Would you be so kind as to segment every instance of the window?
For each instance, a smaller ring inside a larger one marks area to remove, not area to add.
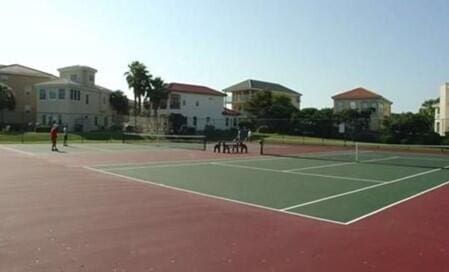
[[[198,107],[199,105],[199,101],[196,101],[195,105]]]
[[[186,105],[186,101],[184,99],[182,102],[183,107],[184,106]]]
[[[58,92],[58,96],[59,100],[65,100],[65,89],[59,89]]]
[[[88,104],[89,104],[89,95],[86,94],[85,99],[85,103]]]
[[[193,118],[193,126],[196,127],[197,125],[197,118],[195,115]]]
[[[42,115],[42,125],[46,125],[47,121],[46,115],[44,115],[46,114]]]
[[[210,121],[210,117],[206,117],[206,123],[209,123]]]
[[[106,98],[107,97],[103,96],[103,104],[106,104]]]
[[[75,90],[71,89],[70,92],[70,98],[71,100],[75,100],[79,101],[80,99],[80,92],[79,90]]]
[[[351,101],[350,104],[350,108],[352,109],[356,109],[356,102],[355,101]]]
[[[94,125],[97,126],[98,126],[98,118],[96,115],[94,118]]]
[[[438,107],[435,109],[437,114],[440,114],[440,108]]]
[[[170,109],[180,109],[180,95],[176,94],[172,94],[170,97]]]
[[[46,90],[44,89],[40,89],[39,96],[41,101],[42,100],[46,100]]]
[[[379,106],[378,110],[380,110],[378,111],[382,113],[384,109],[384,107],[383,103],[380,103]]]
[[[58,124],[61,125],[62,125],[62,115],[60,114],[58,114]]]
[[[76,82],[78,79],[77,75],[76,74],[72,74],[70,77],[71,80]]]
[[[49,90],[49,99],[51,100],[55,100],[57,97],[56,91],[54,90]]]
[[[228,127],[229,125],[229,119],[227,116],[225,119],[225,126]]]
[[[436,122],[436,132],[439,133],[440,133],[440,123],[438,122]]]
[[[237,125],[237,118],[234,118],[233,121],[233,126],[236,127]]]
[[[90,82],[94,82],[94,75],[89,75],[89,80]]]
[[[104,127],[108,127],[109,125],[109,120],[107,116],[105,117],[104,118]]]
[[[368,103],[367,102],[363,102],[362,104],[362,108],[365,109],[369,108],[368,107]]]

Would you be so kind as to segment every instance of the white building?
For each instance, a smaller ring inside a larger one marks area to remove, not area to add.
[[[165,103],[162,103],[159,113],[162,116],[168,116],[171,114],[181,114],[187,118],[187,126],[192,127],[198,130],[203,130],[206,125],[211,125],[218,129],[229,129],[238,125],[238,113],[224,107],[226,94],[216,90],[204,86],[176,83],[168,83],[169,97]]]
[[[439,103],[438,103],[434,105],[435,109],[435,132],[440,134],[441,136],[445,136],[446,133],[449,132],[449,83],[444,83],[440,88],[440,96]]]
[[[95,85],[95,75],[98,70],[85,66],[80,66],[76,65],[59,69],[60,77],[49,81],[39,83],[35,85],[37,98],[37,122],[41,125],[50,125],[55,122],[61,125],[67,125],[69,130],[86,131],[109,128],[112,124],[113,112],[109,102],[111,91],[105,88]]]

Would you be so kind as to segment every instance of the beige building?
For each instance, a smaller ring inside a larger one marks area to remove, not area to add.
[[[32,68],[17,64],[10,65],[0,65],[0,82],[10,87],[14,94],[16,99],[16,108],[12,111],[4,110],[4,123],[12,125],[21,125],[35,122],[37,109],[36,108],[35,84],[55,79],[58,77]]]
[[[77,65],[58,69],[61,77],[48,81],[35,84],[37,99],[36,107],[37,111],[37,122],[42,125],[50,125],[55,122],[61,125],[67,125],[69,130],[84,131],[88,131],[109,128],[112,124],[113,116],[114,112],[109,102],[109,98],[112,91],[95,84],[95,75],[97,70],[87,66],[81,66]]]
[[[17,104],[14,111],[5,111],[5,123],[13,125],[33,125],[47,127],[54,123],[64,124],[68,126],[69,130],[87,131],[101,129],[110,127],[113,122],[114,113],[109,102],[110,90],[95,84],[95,78],[96,70],[86,66],[72,66],[59,69],[60,77],[31,68],[16,64],[11,65],[0,66],[0,81],[10,87],[13,91],[16,97]]]
[[[379,129],[381,124],[382,120],[391,115],[391,108],[392,102],[382,96],[381,95],[361,87],[341,93],[340,93],[332,97],[334,101],[334,112],[337,113],[346,110],[350,109],[359,111],[372,110],[371,121],[371,129],[375,130]]]
[[[243,115],[245,112],[245,103],[249,101],[255,93],[266,90],[270,91],[274,94],[280,94],[285,95],[290,97],[292,103],[296,108],[300,109],[301,97],[303,95],[295,91],[279,84],[275,83],[267,82],[256,80],[249,79],[231,86],[223,90],[231,99],[225,103],[230,104],[232,109],[241,112]]]

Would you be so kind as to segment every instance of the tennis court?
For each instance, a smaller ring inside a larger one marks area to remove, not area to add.
[[[427,267],[445,267],[447,263],[447,207],[449,151],[441,147],[409,147],[357,145],[339,146],[311,146],[292,143],[249,143],[249,154],[214,153],[210,143],[205,151],[202,141],[184,141],[179,138],[169,142],[140,139],[136,141],[74,144],[60,148],[60,152],[51,152],[49,144],[29,144],[1,145],[0,168],[3,172],[0,184],[0,213],[4,218],[0,237],[6,258],[1,263],[20,271],[47,271],[57,267],[64,271],[204,271],[295,271],[302,267],[310,271],[421,271]],[[102,257],[116,262],[101,262]]]
[[[191,162],[142,164],[134,165],[130,164],[95,167],[90,169],[140,182],[147,182],[172,188],[262,208],[341,224],[350,224],[398,203],[446,185],[449,181],[449,170],[442,168],[449,165],[449,156],[441,155],[404,154],[369,151],[360,153],[358,162],[350,160],[356,156],[351,150],[309,153],[299,157],[266,156],[254,158]]]

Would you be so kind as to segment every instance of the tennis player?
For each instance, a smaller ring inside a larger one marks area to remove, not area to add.
[[[58,151],[57,146],[56,147],[57,143],[57,136],[58,138],[57,129],[57,124],[54,124],[51,129],[50,134],[50,136],[52,144],[52,151]]]

